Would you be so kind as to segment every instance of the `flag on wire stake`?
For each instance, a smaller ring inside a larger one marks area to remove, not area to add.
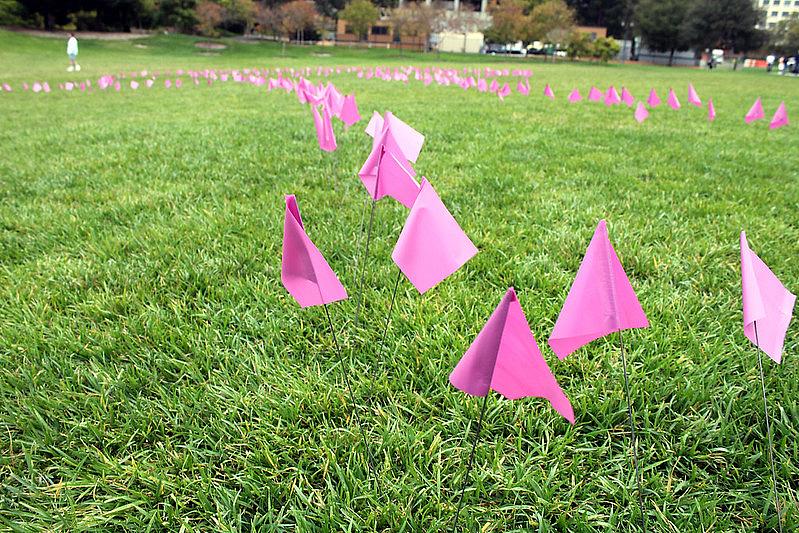
[[[643,503],[635,426],[629,387],[626,358],[621,330],[648,327],[649,323],[609,238],[605,220],[600,220],[556,322],[548,343],[559,358],[563,359],[584,345],[612,333],[618,333],[624,376],[624,382],[631,436],[637,490],[643,531],[646,531],[646,515]]]
[[[450,384],[467,394],[483,398],[466,470],[462,479],[457,509],[451,530],[456,531],[466,485],[471,471],[488,399],[491,389],[508,399],[514,400],[526,397],[538,397],[546,399],[555,410],[573,425],[575,420],[572,406],[551,371],[540,351],[512,286],[507,292],[482,329],[449,376]]]
[[[765,353],[779,365],[781,361],[785,336],[791,319],[796,297],[786,289],[764,262],[749,248],[745,234],[742,230],[740,238],[744,334],[756,347],[768,441],[775,507],[779,529],[782,533],[782,519],[778,493],[772,434],[769,416],[761,351]]]
[[[285,201],[284,230],[281,269],[281,280],[283,285],[302,308],[323,305],[328,323],[351,402],[350,410],[353,418],[360,431],[366,455],[369,470],[372,475],[372,457],[363,427],[359,419],[347,368],[344,364],[342,353],[328,308],[328,304],[348,298],[345,289],[321,253],[308,236],[301,217],[295,195],[286,195]]]

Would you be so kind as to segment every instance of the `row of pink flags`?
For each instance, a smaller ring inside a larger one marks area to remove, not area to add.
[[[358,175],[374,206],[377,201],[389,196],[409,210],[390,257],[400,272],[420,293],[428,292],[456,272],[479,252],[426,177],[417,182],[413,164],[417,163],[425,137],[390,112],[381,115],[374,112],[365,130],[372,139],[372,148]],[[477,434],[485,411],[485,401],[492,390],[511,400],[527,397],[545,398],[559,414],[574,425],[576,417],[571,403],[542,354],[513,286],[509,288],[450,374],[448,382],[468,395],[484,397]],[[612,334],[618,334],[627,385],[627,375],[621,331],[649,327],[649,321],[610,240],[606,222],[602,220],[598,223],[547,343],[560,360],[593,341]],[[784,342],[796,298],[749,247],[743,231],[740,238],[744,335],[773,360],[780,364]],[[283,285],[301,307],[327,305],[348,298],[347,290],[310,237],[299,212],[296,196],[285,196],[284,233],[281,278]],[[336,149],[321,133],[332,132],[328,117],[341,115],[348,97],[342,97],[331,83],[325,86],[304,82],[297,86],[299,100],[312,105],[320,149]],[[639,477],[633,417],[629,391],[626,385],[636,471]],[[690,86],[689,102],[700,107],[698,96]],[[380,346],[385,339],[394,300],[393,296]],[[352,94],[353,125],[360,117]],[[648,105],[657,107],[657,93],[651,91]],[[642,520],[646,528],[639,479],[639,498]],[[668,99],[679,105],[672,90]],[[628,90],[617,96],[623,102]],[[774,474],[775,500],[777,482]],[[336,337],[331,320],[331,333]]]

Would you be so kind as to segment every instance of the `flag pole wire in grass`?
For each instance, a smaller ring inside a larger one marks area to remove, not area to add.
[[[372,201],[366,239],[365,248],[360,260],[357,262],[359,271],[358,292],[356,298],[355,326],[357,327],[359,323],[360,313],[363,295],[363,286],[365,274],[369,256],[369,248],[373,229],[373,225],[375,213],[380,180],[379,161],[378,159],[377,173],[374,192],[372,195]],[[385,151],[381,149],[381,158]]]
[[[779,532],[783,533],[781,512],[778,495],[776,470],[773,452],[773,440],[769,416],[763,367],[762,362],[762,356],[759,344],[759,339],[757,331],[757,320],[754,323],[754,330],[756,341],[756,349],[758,356],[758,362],[760,377],[767,433],[769,450],[769,454],[772,478],[773,485],[774,503],[777,515]]]
[[[628,416],[631,434],[633,459],[636,483],[636,489],[641,517],[642,529],[645,533],[647,530],[647,523],[646,516],[641,489],[641,478],[639,465],[638,448],[638,442],[635,430],[635,425],[630,392],[626,358],[623,339],[622,330],[618,330],[620,349],[622,358],[625,392],[627,402]]]
[[[377,353],[378,363],[382,354],[387,335],[398,289],[402,276],[402,272],[398,267],[397,272],[397,277],[386,316],[385,322]]]
[[[462,479],[457,509],[452,523],[451,532],[456,532],[460,512],[462,507],[465,490],[468,479],[473,466],[473,462],[478,441],[481,433],[481,429],[489,395],[490,395],[490,390],[485,395],[483,399],[481,410],[479,415],[471,450],[467,465],[466,471]]]
[[[358,416],[353,392],[349,378],[349,374],[344,364],[343,358],[335,329],[326,303],[324,305],[325,312],[335,346],[339,364],[341,367],[351,404],[351,413],[354,420],[360,431],[367,458],[367,466],[370,476],[374,479],[379,491],[379,481],[373,471],[373,464],[372,455],[366,438],[365,431]]]

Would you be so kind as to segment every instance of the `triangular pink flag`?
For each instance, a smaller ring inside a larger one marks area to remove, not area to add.
[[[789,124],[788,116],[784,102],[781,102],[774,114],[769,126],[771,130],[772,129],[776,129]]]
[[[688,89],[688,102],[698,107],[702,106],[701,100],[696,91],[693,85],[689,82]]]
[[[354,95],[349,95],[345,97],[340,114],[340,118],[347,126],[351,126],[361,120],[361,117],[359,113]]]
[[[652,108],[658,107],[662,103],[656,92],[654,88],[652,88],[647,99],[647,104]]]
[[[582,96],[577,88],[576,88],[571,91],[571,92],[568,97],[568,101],[571,103],[575,103],[580,101],[582,100]]]
[[[625,103],[628,107],[632,107],[635,103],[635,99],[632,94],[628,91],[626,87],[622,87],[621,101]]]
[[[325,106],[329,111],[331,116],[339,117],[344,104],[345,98],[336,88],[332,83],[329,83],[326,90],[325,99]]]
[[[381,134],[377,143],[359,172],[359,177],[373,200],[378,200],[389,195],[409,209],[413,206],[420,187],[414,178],[415,172],[410,163],[404,160],[402,153],[393,137],[391,130]]]
[[[306,234],[294,194],[285,196],[286,207],[285,211],[281,279],[284,286],[302,308],[326,304],[348,298],[346,291],[318,249]]]
[[[131,80],[130,84],[130,88],[134,90],[137,90],[139,86],[139,84],[137,81],[133,80]]]
[[[669,89],[667,101],[668,104],[672,109],[677,110],[681,107],[680,103],[673,89]]]
[[[549,84],[546,84],[546,85],[544,89],[544,96],[554,100],[555,97],[553,92]]]
[[[747,124],[760,119],[764,118],[764,113],[760,97],[758,97],[751,107],[747,113],[745,117],[745,121]]]
[[[561,360],[586,344],[611,333],[630,328],[645,328],[650,325],[609,239],[605,221],[601,220],[596,229],[556,323],[548,343]]]
[[[786,289],[764,262],[748,247],[745,232],[740,233],[744,333],[746,337],[755,344],[772,359],[779,364],[781,359],[784,340],[791,318],[796,297]]]
[[[386,111],[384,118],[375,112],[367,126],[366,133],[373,138],[373,148],[377,143],[379,139],[378,134],[390,130],[402,153],[407,160],[415,163],[423,145],[424,141],[424,136],[402,121],[389,111]]]
[[[554,409],[574,425],[574,410],[542,355],[531,331],[513,288],[509,288],[498,306],[449,376],[450,383],[467,394],[475,396],[486,396],[491,388],[511,400],[532,396],[547,399]]]
[[[478,250],[463,231],[443,203],[430,183],[423,178],[419,193],[406,221],[392,254],[392,259],[420,293],[424,293],[451,275],[476,254]]]
[[[648,117],[649,113],[643,103],[638,102],[637,106],[635,110],[634,115],[635,120],[639,123],[643,123]]]
[[[312,105],[313,118],[319,145],[321,150],[330,152],[335,151],[337,147],[334,133],[332,127],[332,121],[328,109],[324,108],[321,116],[316,106]]]
[[[621,102],[620,96],[617,91],[612,84],[606,91],[605,100],[605,105],[608,106],[615,105]]]
[[[588,99],[590,101],[598,102],[602,100],[603,96],[601,91],[599,91],[599,89],[594,86],[592,86],[589,92]]]
[[[530,88],[529,85],[519,80],[517,84],[517,92],[525,96],[528,96]]]
[[[716,117],[716,111],[711,97],[708,101],[708,121],[712,122],[714,121]]]

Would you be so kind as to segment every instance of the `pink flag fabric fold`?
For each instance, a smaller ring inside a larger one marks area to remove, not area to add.
[[[354,95],[349,95],[345,97],[339,117],[347,126],[351,126],[360,121],[361,119]]]
[[[573,424],[575,420],[572,406],[543,357],[532,333],[512,286],[507,292],[482,329],[449,376],[450,384],[471,396],[486,396],[492,388],[510,400],[528,397],[546,398],[556,411]]]
[[[447,209],[430,183],[423,178],[419,193],[412,207],[392,254],[392,259],[419,292],[423,293],[435,286],[456,271],[477,253],[477,249]]]
[[[681,105],[673,89],[669,89],[668,97],[667,99],[667,103],[672,109],[676,110],[680,109]]]
[[[784,102],[781,102],[774,114],[769,126],[770,129],[776,129],[785,126],[789,124],[788,116]]]
[[[326,304],[348,298],[346,291],[318,249],[306,234],[295,196],[288,194],[285,198],[285,211],[281,279],[284,286],[302,308]]]
[[[748,124],[754,121],[764,118],[764,113],[760,97],[758,97],[751,107],[747,113],[745,117],[745,122]]]
[[[618,104],[622,101],[615,87],[612,85],[607,89],[605,97],[605,102],[604,100],[606,106],[610,106]]]
[[[657,107],[662,103],[655,89],[652,88],[647,99],[647,103],[651,109]]]
[[[716,111],[711,97],[708,101],[708,121],[712,122],[714,121],[716,117]]]
[[[763,261],[749,248],[745,234],[742,230],[740,237],[742,284],[744,334],[774,361],[780,364],[785,336],[791,319],[796,297],[788,291]]]
[[[588,96],[588,100],[591,101],[595,102],[599,102],[602,100],[603,96],[602,92],[597,88],[594,86],[592,86],[589,92]]]
[[[635,99],[631,93],[630,93],[626,87],[622,87],[621,100],[626,105],[631,108],[635,103]]]
[[[420,187],[414,178],[416,174],[410,163],[405,160],[390,130],[380,134],[379,141],[375,146],[359,172],[359,177],[373,200],[378,200],[386,196],[390,196],[409,209],[412,207],[419,192]]]
[[[601,220],[598,225],[549,339],[549,344],[558,357],[562,359],[586,344],[611,333],[630,328],[645,328],[650,326],[643,310],[609,239],[605,220]]]
[[[702,107],[702,102],[695,89],[693,85],[689,82],[688,89],[688,102],[698,107]]]
[[[571,103],[575,103],[580,101],[582,100],[582,96],[577,88],[576,88],[571,91],[571,92],[568,97],[568,101]]]
[[[639,123],[643,123],[647,119],[649,115],[648,111],[642,102],[638,102],[637,106],[635,110],[634,115],[635,120]]]
[[[544,96],[554,100],[555,96],[549,84],[546,84],[545,88],[544,89]]]
[[[320,149],[330,152],[335,151],[337,147],[336,141],[333,129],[331,116],[329,110],[325,107],[321,116],[316,106],[312,106],[312,110],[317,137]]]
[[[415,163],[418,157],[424,142],[424,136],[407,124],[388,111],[386,111],[384,118],[375,112],[367,126],[366,133],[373,138],[373,148],[379,140],[379,133],[390,130],[400,150],[407,160]]]

